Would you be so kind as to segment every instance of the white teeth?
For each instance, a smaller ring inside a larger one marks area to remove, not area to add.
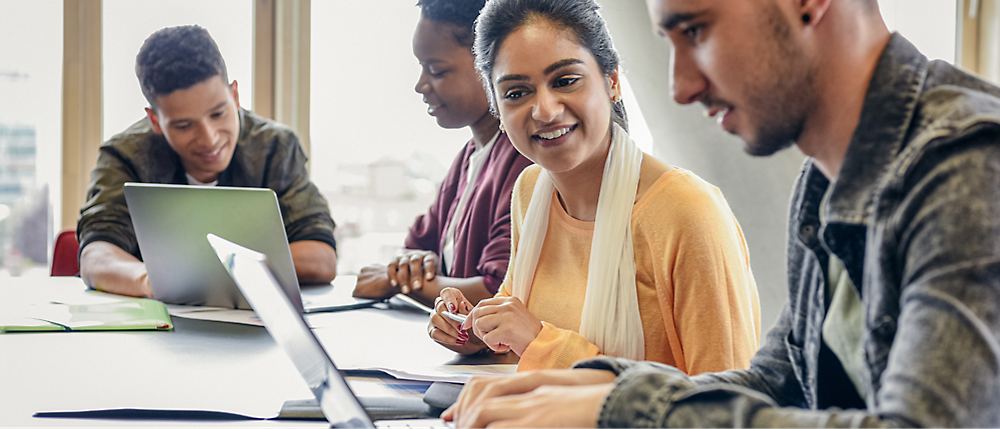
[[[551,140],[559,137],[569,132],[570,128],[571,127],[567,127],[556,130],[552,132],[540,133],[538,136],[541,138]]]
[[[721,126],[722,123],[725,117],[729,110],[729,108],[724,108],[717,112],[715,116],[717,123]]]

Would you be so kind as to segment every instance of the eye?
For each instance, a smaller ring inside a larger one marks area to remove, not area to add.
[[[191,124],[184,123],[180,123],[182,124],[171,124],[171,128],[172,128],[176,130],[185,130],[189,128]]]
[[[567,87],[572,85],[576,83],[581,79],[577,76],[564,76],[555,80],[552,87],[558,88]]]
[[[443,70],[437,71],[431,70],[428,72],[431,77],[435,79],[439,79],[443,77],[446,73],[447,74],[448,70]]]
[[[526,91],[519,89],[511,89],[506,91],[503,96],[505,100],[511,100],[511,101],[519,99],[525,95]]]
[[[222,117],[225,113],[224,109],[223,111],[218,111],[211,114],[212,119],[213,118],[217,118]]]
[[[703,25],[698,24],[692,25],[682,30],[683,35],[687,38],[690,43],[696,43],[701,36],[704,28]]]

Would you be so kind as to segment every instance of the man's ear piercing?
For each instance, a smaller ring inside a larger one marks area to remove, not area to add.
[[[802,22],[806,24],[810,23],[811,19],[811,16],[807,13],[802,15]]]

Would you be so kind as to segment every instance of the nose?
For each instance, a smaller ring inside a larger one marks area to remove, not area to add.
[[[534,104],[532,110],[532,117],[537,121],[544,123],[552,122],[564,113],[565,107],[561,99],[559,94],[547,88],[542,88],[537,91],[534,98]]]
[[[212,124],[205,122],[200,122],[197,128],[198,133],[197,136],[197,141],[200,141],[202,146],[210,147],[213,146],[217,139],[218,133],[218,129]]]
[[[676,102],[683,105],[693,103],[699,100],[703,95],[707,88],[707,81],[698,68],[693,58],[685,52],[675,49],[671,51],[672,70],[671,75],[673,96]]]
[[[430,82],[429,84],[428,74],[422,71],[414,88],[415,92],[420,94],[425,95],[429,92],[430,88]]]

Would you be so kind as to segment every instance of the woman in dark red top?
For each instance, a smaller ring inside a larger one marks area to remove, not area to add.
[[[487,97],[474,67],[472,50],[474,21],[485,0],[421,0],[421,17],[413,37],[413,51],[423,70],[414,90],[422,95],[429,114],[444,128],[469,127],[474,135],[455,159],[428,213],[417,218],[404,243],[406,249],[385,265],[372,265],[362,269],[354,295],[358,297],[385,298],[402,292],[430,307],[444,287],[457,287],[472,304],[494,295],[503,279],[509,262],[510,246],[510,212],[511,192],[518,175],[531,162],[517,152],[505,134],[499,130],[500,120],[491,114]]]

